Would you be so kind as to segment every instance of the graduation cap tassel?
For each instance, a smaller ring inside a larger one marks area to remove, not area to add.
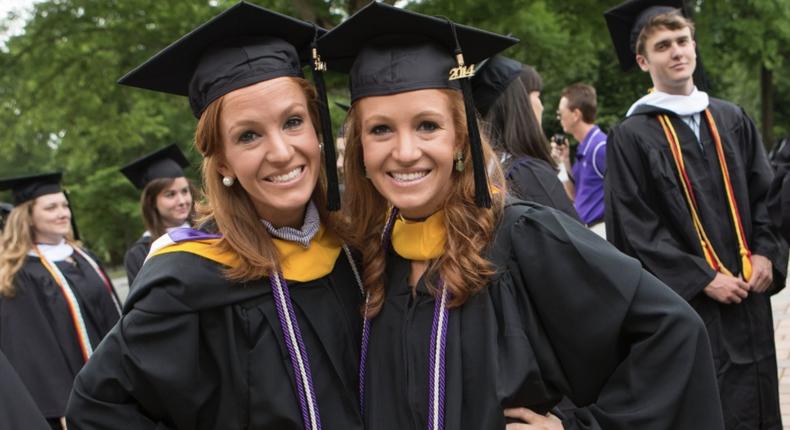
[[[457,37],[455,25],[452,21],[448,20],[456,45],[455,52],[457,67],[451,70],[449,79],[460,81],[464,101],[474,175],[475,191],[475,202],[478,207],[485,208],[490,208],[492,204],[488,183],[487,172],[480,133],[478,127],[471,83],[471,78],[474,74],[474,64],[466,66],[464,62],[463,54]]]
[[[327,177],[327,209],[330,211],[336,211],[340,209],[340,197],[336,162],[337,158],[331,123],[331,118],[329,113],[326,89],[323,77],[323,73],[326,69],[326,65],[322,62],[318,53],[316,41],[318,35],[318,31],[316,27],[316,36],[312,43],[312,64],[313,78],[318,94],[318,106],[323,139],[323,145],[325,164],[325,169]]]
[[[475,202],[478,207],[490,208],[492,203],[488,186],[487,173],[480,134],[478,128],[474,102],[472,96],[471,84],[469,79],[462,79],[461,82],[467,121],[474,175],[475,189]]]

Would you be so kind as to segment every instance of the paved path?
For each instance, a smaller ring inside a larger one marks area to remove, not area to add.
[[[778,367],[779,377],[780,405],[782,413],[782,419],[785,430],[790,430],[790,289],[787,288],[772,298],[773,311]]]

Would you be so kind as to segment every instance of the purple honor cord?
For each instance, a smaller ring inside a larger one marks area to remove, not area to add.
[[[296,384],[303,421],[305,429],[314,430],[320,430],[321,426],[308,355],[295,314],[286,281],[280,272],[276,272],[270,279],[275,301],[275,305],[284,339],[290,357]]]
[[[442,430],[444,426],[446,388],[446,343],[449,315],[447,303],[452,294],[446,290],[443,280],[439,279],[438,288],[441,292],[441,296],[435,300],[434,313],[429,351],[429,367],[428,372],[429,382],[428,423],[428,430]],[[365,382],[368,349],[371,328],[368,316],[368,295],[366,295],[362,333],[359,374],[360,409],[364,418]],[[382,245],[386,250],[389,246],[393,226],[398,214],[397,208],[393,208],[383,230],[381,239]]]
[[[428,430],[440,430],[444,428],[446,365],[446,342],[449,314],[446,304],[449,294],[441,278],[437,285],[441,292],[441,299],[436,298],[435,303],[430,345],[429,370],[428,368],[429,381]]]

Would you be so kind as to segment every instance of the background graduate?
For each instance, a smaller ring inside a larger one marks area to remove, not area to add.
[[[182,170],[190,165],[186,158],[176,144],[171,145],[144,156],[124,166],[121,171],[137,189],[142,190],[140,203],[142,216],[146,231],[126,252],[124,262],[129,286],[131,286],[149,251],[152,242],[168,231],[180,227],[189,227],[194,213],[194,189]]]
[[[362,429],[356,393],[360,329],[361,290],[348,253],[334,233],[325,207],[337,204],[337,189],[328,192],[321,166],[321,142],[317,129],[329,118],[320,114],[314,88],[302,76],[302,64],[318,31],[313,25],[241,2],[191,32],[121,79],[123,84],[187,96],[198,122],[195,143],[204,158],[202,173],[206,199],[201,230],[178,229],[161,237],[152,246],[152,254],[137,276],[122,319],[77,378],[68,411],[69,429],[311,429]],[[332,144],[331,131],[325,129],[324,150]],[[336,166],[330,153],[325,160],[328,171]]]
[[[738,105],[710,97],[695,87],[696,56],[693,24],[681,14],[682,1],[636,1],[625,2],[607,12],[607,20],[617,53],[624,68],[637,65],[650,75],[655,90],[637,101],[610,135],[605,183],[607,238],[624,252],[640,260],[645,267],[691,304],[706,323],[714,358],[726,427],[730,429],[781,429],[775,347],[770,295],[784,288],[788,258],[787,246],[770,223],[765,199],[773,175],[754,123]]]
[[[61,173],[53,173],[0,180],[0,190],[12,189],[14,207],[9,216],[0,240],[0,348],[23,381],[42,414],[53,428],[60,429],[64,424],[66,404],[75,376],[92,354],[94,349],[119,318],[120,305],[109,277],[93,255],[72,240],[72,215],[66,196],[60,189]]]
[[[473,93],[476,108],[484,120],[484,131],[503,165],[509,192],[516,198],[537,203],[558,209],[578,220],[578,216],[557,175],[556,163],[551,156],[548,142],[541,127],[543,107],[540,98],[543,83],[535,69],[512,59],[500,56],[494,56],[484,63],[472,79]]]
[[[631,259],[567,216],[550,208],[517,201],[507,205],[501,172],[488,145],[478,137],[467,80],[447,80],[467,73],[472,64],[515,43],[513,39],[373,2],[319,40],[320,51],[330,67],[349,72],[352,104],[348,119],[346,155],[346,203],[356,244],[363,252],[368,299],[362,349],[361,388],[366,427],[376,429],[505,429],[505,414],[520,421],[509,424],[510,429],[547,428],[650,429],[720,429],[722,425],[710,351],[702,322],[688,305]],[[580,407],[561,419],[544,415],[564,394]]]

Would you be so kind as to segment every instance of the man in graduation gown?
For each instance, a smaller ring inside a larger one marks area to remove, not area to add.
[[[651,76],[655,91],[636,102],[610,136],[607,158],[608,170],[605,183],[607,237],[622,251],[639,259],[645,267],[687,300],[704,319],[711,342],[727,429],[781,429],[770,295],[784,287],[788,257],[787,246],[770,223],[765,198],[773,175],[754,123],[739,106],[711,97],[695,88],[693,74],[697,65],[692,23],[682,15],[682,0],[662,1],[630,0],[605,14],[619,58],[625,69],[635,63]]]

